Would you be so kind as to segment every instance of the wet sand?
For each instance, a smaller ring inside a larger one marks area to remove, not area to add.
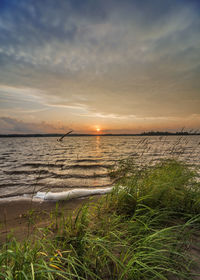
[[[0,203],[0,242],[1,244],[12,239],[13,235],[17,240],[22,240],[32,234],[37,227],[43,227],[47,226],[50,222],[50,213],[54,211],[56,207],[56,202],[54,201],[34,202],[36,201],[8,201]],[[74,199],[66,201],[62,201],[58,202],[59,209],[63,211],[67,215],[71,214],[72,212],[86,203],[91,202],[95,202],[99,199],[100,195],[94,195],[96,196],[89,197],[82,199]]]

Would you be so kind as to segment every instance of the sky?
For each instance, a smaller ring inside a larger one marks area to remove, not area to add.
[[[152,130],[169,131],[174,131],[182,129],[200,129],[200,0],[188,0],[78,0],[0,0],[0,134],[23,133],[64,133],[70,129],[77,133],[96,133],[98,129],[102,133],[135,133]]]

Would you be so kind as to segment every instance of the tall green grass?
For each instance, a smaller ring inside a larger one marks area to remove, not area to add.
[[[191,259],[187,252],[186,247],[189,241],[190,232],[200,230],[200,187],[195,178],[195,172],[190,170],[182,163],[172,160],[163,161],[152,168],[137,168],[132,160],[122,162],[117,169],[111,172],[111,176],[117,179],[116,186],[111,194],[104,196],[95,204],[91,203],[79,209],[75,216],[73,215],[65,217],[64,213],[60,214],[57,207],[48,227],[44,229],[39,229],[33,243],[30,239],[20,243],[13,238],[12,241],[2,246],[0,256],[0,279],[104,279],[138,280],[143,279],[176,279],[193,279],[191,272]]]
[[[119,203],[119,207],[130,207],[130,212],[135,210],[129,205],[136,205],[137,200],[142,200],[147,205],[154,208],[164,208],[172,211],[176,211],[184,213],[195,214],[200,212],[200,183],[196,182],[197,173],[189,169],[184,163],[173,160],[164,160],[154,166],[142,168],[138,168],[131,159],[122,162],[117,170],[111,172],[111,176],[117,178],[117,186],[123,186],[123,188],[116,188],[114,191],[114,196],[117,191],[117,203]],[[132,204],[128,201],[132,199]],[[124,203],[123,203],[119,200],[124,200]],[[124,212],[125,208],[121,210]]]

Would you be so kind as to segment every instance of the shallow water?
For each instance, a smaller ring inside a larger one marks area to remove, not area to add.
[[[39,191],[64,191],[76,188],[103,188],[111,185],[112,183],[108,175],[108,170],[114,166],[118,160],[126,158],[130,156],[134,158],[138,164],[153,164],[163,158],[175,157],[186,162],[191,165],[199,167],[200,163],[200,136],[100,136],[79,137],[71,136],[65,138],[62,142],[58,142],[56,138],[52,137],[38,138],[0,138],[0,198],[19,196],[26,194],[30,195]]]

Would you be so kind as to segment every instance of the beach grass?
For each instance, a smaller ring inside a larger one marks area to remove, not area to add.
[[[192,236],[200,231],[200,185],[196,180],[196,173],[188,168],[184,163],[173,160],[164,160],[154,166],[141,168],[135,165],[134,161],[130,159],[121,162],[115,169],[110,172],[110,176],[116,180],[116,186],[111,193],[100,198],[97,203],[89,203],[80,208],[75,214],[67,215],[57,206],[54,212],[50,215],[48,228],[38,228],[35,236],[30,236],[22,242],[17,242],[13,236],[1,247],[0,256],[0,279],[96,279],[119,279],[123,280],[156,279],[198,279],[192,267],[195,265],[191,258],[189,249]]]

